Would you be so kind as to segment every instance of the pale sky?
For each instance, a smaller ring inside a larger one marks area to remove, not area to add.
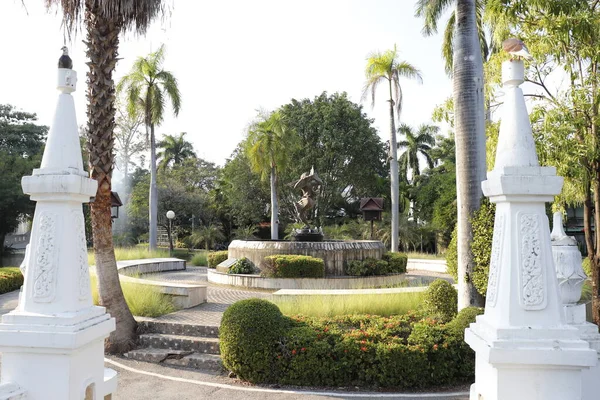
[[[451,95],[452,86],[444,71],[441,56],[441,35],[426,38],[421,35],[422,21],[414,17],[415,0],[316,0],[294,1],[270,0],[208,1],[174,0],[171,15],[153,25],[144,38],[130,33],[121,38],[119,62],[115,73],[115,82],[127,73],[136,57],[146,55],[165,42],[167,48],[165,67],[177,77],[182,96],[182,110],[176,119],[168,112],[164,124],[157,129],[158,136],[186,131],[199,157],[223,165],[244,135],[244,129],[260,108],[272,110],[294,99],[312,98],[324,91],[330,93],[346,91],[352,101],[359,103],[364,82],[364,69],[368,52],[389,49],[396,43],[400,51],[400,58],[410,62],[422,71],[423,85],[408,81],[402,83],[405,101],[401,121],[414,126],[431,122],[432,109]],[[17,0],[0,0],[0,104],[8,103],[37,114],[41,123],[50,125],[57,95],[55,88],[57,63],[64,38],[60,15],[45,10],[42,0],[24,0],[26,8]],[[79,126],[86,122],[85,77],[85,32],[81,31],[67,43],[79,77],[78,90],[74,93]],[[384,86],[380,86],[380,95],[373,110],[368,102],[363,107],[374,120],[383,141],[389,138],[389,119]]]

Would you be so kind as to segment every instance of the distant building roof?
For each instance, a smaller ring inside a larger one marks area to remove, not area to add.
[[[383,198],[363,198],[360,202],[360,211],[382,211],[384,203]]]

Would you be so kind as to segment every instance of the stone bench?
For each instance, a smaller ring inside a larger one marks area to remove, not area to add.
[[[186,270],[186,264],[185,260],[174,258],[153,258],[151,259],[129,260],[117,261],[117,268],[120,274],[131,276],[153,273],[175,271]]]
[[[178,271],[186,270],[186,261],[175,258],[156,258],[149,259],[118,261],[117,266],[120,276],[121,282],[127,282],[139,285],[151,286],[161,293],[171,297],[176,308],[189,308],[194,307],[207,301],[207,289],[206,285],[201,285],[144,279],[143,275],[163,272]]]

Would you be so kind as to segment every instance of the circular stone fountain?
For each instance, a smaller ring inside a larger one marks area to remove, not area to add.
[[[344,265],[349,261],[370,258],[381,259],[386,250],[383,242],[372,240],[355,240],[337,241],[331,240],[319,242],[277,241],[249,240],[233,240],[229,246],[228,251],[228,259],[247,257],[258,269],[262,270],[265,257],[278,254],[290,254],[305,255],[323,259],[325,266],[325,276],[344,276]]]

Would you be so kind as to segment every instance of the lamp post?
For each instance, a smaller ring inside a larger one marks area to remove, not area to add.
[[[171,258],[173,249],[172,240],[172,221],[175,217],[175,215],[174,211],[170,210],[166,213],[166,215],[169,220],[169,255]]]

